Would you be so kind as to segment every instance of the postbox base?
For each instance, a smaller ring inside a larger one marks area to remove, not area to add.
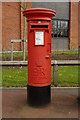
[[[38,87],[30,86],[28,84],[27,89],[27,101],[29,105],[34,106],[43,106],[49,104],[51,100],[51,85],[46,86],[42,87]]]

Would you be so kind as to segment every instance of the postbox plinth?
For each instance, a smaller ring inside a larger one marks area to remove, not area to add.
[[[51,17],[55,16],[55,12],[56,11],[43,8],[32,8],[34,9],[30,9],[23,12],[23,15],[27,18],[28,28],[27,34],[28,38],[28,75],[27,98],[28,103],[32,105],[37,105],[39,106],[44,105],[48,103],[50,103],[50,98],[51,80]]]
[[[40,87],[28,86],[27,87],[27,101],[29,105],[34,106],[42,106],[47,104],[50,103],[51,99],[51,94],[49,93],[51,93],[50,89],[51,91],[50,86],[51,88],[50,84],[49,86]]]

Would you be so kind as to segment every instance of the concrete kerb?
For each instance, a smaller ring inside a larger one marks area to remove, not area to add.
[[[53,93],[55,92],[58,93],[56,92],[60,93],[58,92],[63,93],[67,93],[71,95],[79,97],[79,94],[78,93],[80,88],[78,87],[51,87],[51,92],[53,92]],[[2,88],[2,91],[7,91],[5,92],[9,91],[12,92],[10,91],[18,92],[22,92],[20,91],[24,92],[22,91],[27,91],[27,87],[3,87],[1,88],[0,86],[0,91]]]

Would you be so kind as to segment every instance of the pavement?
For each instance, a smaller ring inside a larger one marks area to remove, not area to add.
[[[77,98],[79,97],[78,94],[78,89],[77,87],[69,88],[65,87],[64,89],[64,87],[58,88],[60,87],[55,88],[57,87],[52,87],[51,90],[51,103],[45,106],[41,107],[32,107],[27,104],[27,88],[23,87],[24,88],[3,88],[2,93],[2,117],[5,118],[78,118],[79,116],[79,106]]]

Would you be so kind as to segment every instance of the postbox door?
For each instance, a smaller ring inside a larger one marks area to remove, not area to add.
[[[28,60],[28,84],[31,85],[41,86],[50,85],[51,83],[51,42],[50,35],[49,31],[41,29],[37,29],[37,30],[30,31],[29,36],[30,34],[30,36],[28,40],[28,52],[29,50],[28,55],[29,55]]]

